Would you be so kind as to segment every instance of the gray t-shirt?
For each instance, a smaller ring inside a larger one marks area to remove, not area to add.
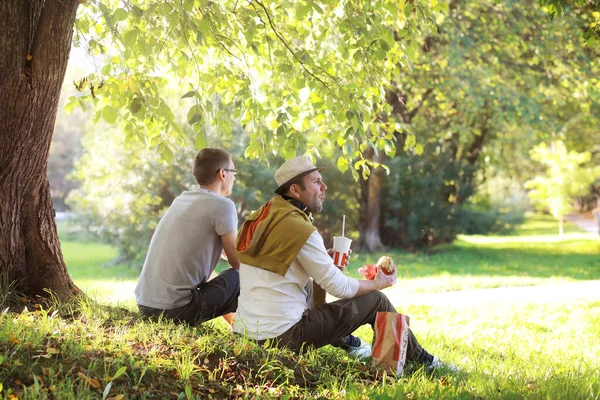
[[[137,304],[158,309],[174,309],[187,304],[191,299],[190,289],[209,277],[218,262],[223,250],[220,236],[237,231],[237,213],[233,201],[202,188],[192,191],[186,191],[176,198],[160,221],[152,237],[149,248],[135,292]]]

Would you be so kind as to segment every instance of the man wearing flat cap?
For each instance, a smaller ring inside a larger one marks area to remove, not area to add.
[[[330,344],[346,348],[352,354],[370,357],[370,345],[350,335],[360,326],[368,323],[373,325],[378,311],[396,312],[395,308],[380,290],[393,285],[397,279],[396,275],[385,275],[380,268],[374,280],[358,280],[347,276],[335,265],[325,246],[322,238],[312,223],[312,214],[321,212],[327,188],[320,173],[325,168],[317,168],[305,155],[286,161],[275,173],[276,195],[246,220],[239,231],[236,246],[236,255],[240,261],[240,296],[233,331],[240,333],[244,332],[251,338],[260,342],[273,339],[280,346],[288,347],[297,352],[308,346],[320,347]],[[428,366],[439,361],[422,348],[410,331],[407,356],[407,361],[415,361]],[[310,307],[307,290],[311,279],[319,286],[332,295],[342,300]]]

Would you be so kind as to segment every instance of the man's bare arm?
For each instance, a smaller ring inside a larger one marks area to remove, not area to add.
[[[221,239],[224,252],[226,256],[227,260],[233,269],[239,269],[239,261],[235,255],[235,249],[237,233],[235,232],[231,232],[221,236]]]

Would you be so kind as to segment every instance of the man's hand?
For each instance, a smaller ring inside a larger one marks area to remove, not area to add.
[[[398,274],[394,273],[390,275],[385,274],[380,266],[378,266],[378,270],[374,280],[377,286],[377,290],[380,290],[389,287],[393,285],[397,282],[397,275]]]
[[[349,265],[349,262],[350,256],[352,253],[352,249],[349,249],[348,256],[343,266],[337,266],[342,272],[345,268],[345,267]],[[333,260],[334,251],[334,250],[335,249],[331,248],[326,251]]]
[[[377,266],[377,273],[373,280],[364,279],[362,280],[358,280],[359,285],[355,297],[369,293],[376,290],[381,290],[391,286],[395,284],[397,280],[397,276],[395,273],[391,275],[385,274],[380,266]]]

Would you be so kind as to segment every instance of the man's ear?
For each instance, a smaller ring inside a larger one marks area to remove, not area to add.
[[[291,196],[292,197],[297,198],[299,197],[300,189],[300,185],[298,184],[293,184],[289,187],[288,191]]]

